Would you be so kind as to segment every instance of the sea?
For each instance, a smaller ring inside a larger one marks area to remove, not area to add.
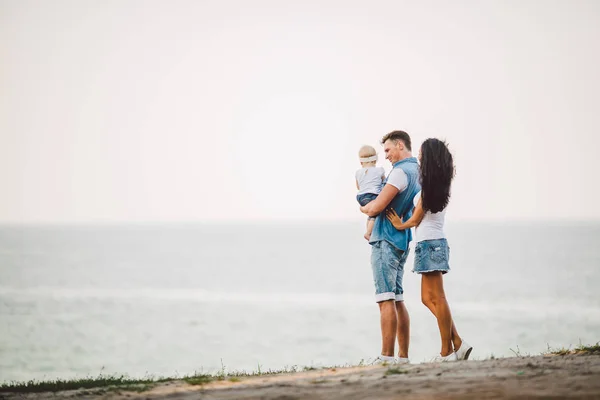
[[[374,300],[369,244],[363,239],[364,220],[347,222],[203,223],[106,225],[0,225],[0,383],[120,375],[135,377],[179,377],[191,374],[241,371],[252,372],[309,367],[354,365],[368,362],[380,353],[379,309]],[[447,222],[447,234],[451,250],[451,271],[443,277],[446,293],[459,334],[474,347],[472,359],[521,355],[537,355],[551,349],[600,342],[600,223],[565,224],[546,222],[495,223]],[[412,272],[413,255],[408,256],[404,277],[405,301],[411,317],[410,356],[412,363],[428,362],[441,350],[436,320],[420,300],[420,276]]]

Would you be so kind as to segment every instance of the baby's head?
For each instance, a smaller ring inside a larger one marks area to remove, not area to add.
[[[365,145],[360,148],[359,153],[359,157],[362,167],[376,166],[377,156],[376,149],[369,145]]]

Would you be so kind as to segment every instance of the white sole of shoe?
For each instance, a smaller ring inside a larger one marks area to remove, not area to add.
[[[469,357],[473,349],[473,347],[470,347],[465,354],[464,358],[462,359],[464,360],[468,360]]]
[[[474,347],[470,346],[469,347],[466,351],[463,358],[459,358],[456,360],[460,361],[464,360],[468,360],[469,357]]]

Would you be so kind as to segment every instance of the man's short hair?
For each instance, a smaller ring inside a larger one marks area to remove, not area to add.
[[[412,151],[411,146],[411,140],[409,135],[405,132],[400,130],[396,130],[391,132],[387,134],[382,138],[381,143],[384,144],[387,140],[391,140],[395,142],[399,140],[401,140],[409,151]]]

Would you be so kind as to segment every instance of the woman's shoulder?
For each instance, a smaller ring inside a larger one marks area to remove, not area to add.
[[[420,190],[414,195],[413,199],[413,203],[415,207],[416,207],[421,197],[421,190]]]

